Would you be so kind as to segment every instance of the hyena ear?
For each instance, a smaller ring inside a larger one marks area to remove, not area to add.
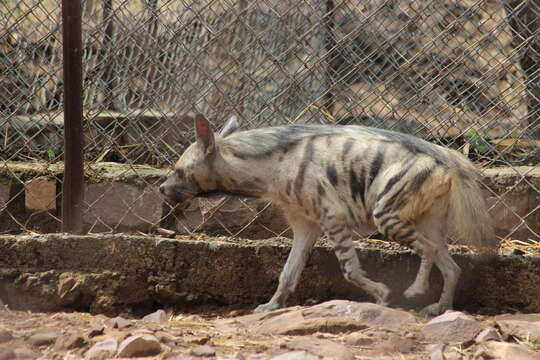
[[[227,121],[223,127],[219,134],[220,137],[225,137],[231,134],[236,131],[239,127],[240,124],[236,115],[232,115]]]
[[[215,144],[214,133],[211,128],[210,124],[206,118],[201,114],[197,114],[195,117],[195,129],[197,142],[202,148],[204,154],[208,155],[212,154],[215,150]]]

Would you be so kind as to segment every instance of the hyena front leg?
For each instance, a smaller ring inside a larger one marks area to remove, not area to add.
[[[345,217],[331,216],[331,220],[327,220],[327,226],[325,229],[326,234],[333,245],[335,253],[339,262],[341,270],[345,279],[355,285],[361,288],[371,295],[376,300],[377,304],[384,305],[388,304],[387,300],[390,290],[382,283],[375,282],[367,278],[360,265],[360,262],[354,247],[352,240],[352,231],[348,225]]]
[[[286,306],[286,301],[290,294],[294,292],[313,247],[315,243],[321,234],[321,231],[318,225],[307,220],[299,218],[294,219],[288,218],[293,231],[293,244],[286,263],[280,275],[278,288],[269,302],[261,305],[256,308],[254,312],[267,312]]]

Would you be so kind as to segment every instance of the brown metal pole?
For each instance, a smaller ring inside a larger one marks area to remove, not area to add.
[[[63,51],[64,99],[64,158],[65,162],[62,192],[62,231],[70,233],[82,233],[82,205],[84,181],[83,164],[82,99],[82,47],[81,24],[81,0],[62,0]]]

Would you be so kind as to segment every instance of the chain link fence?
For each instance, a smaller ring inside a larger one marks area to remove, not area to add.
[[[204,113],[218,129],[231,114],[238,114],[243,129],[291,123],[358,124],[401,131],[460,150],[485,170],[485,190],[500,228],[497,233],[504,239],[516,238],[524,242],[540,240],[540,0],[370,0],[360,1],[338,0],[253,1],[239,0],[84,0],[83,5],[83,78],[85,179],[85,230],[92,232],[153,232],[160,226],[172,226],[186,233],[202,231],[228,236],[263,237],[289,234],[283,219],[271,204],[245,199],[220,198],[200,199],[193,204],[186,219],[171,220],[169,213],[156,189],[185,147],[193,141],[193,113]],[[63,86],[61,9],[58,1],[48,0],[0,1],[0,193],[0,233],[32,231],[58,232],[63,162]]]

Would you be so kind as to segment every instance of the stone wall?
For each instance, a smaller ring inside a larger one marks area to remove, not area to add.
[[[157,187],[166,177],[168,170],[139,165],[126,165],[114,163],[88,163],[86,170],[85,202],[83,219],[86,230],[93,232],[150,232],[159,226],[161,218],[167,213]],[[60,180],[62,175],[62,164],[48,165],[44,163],[9,163],[0,168],[0,207],[3,211],[0,217],[0,233],[16,229],[8,220],[14,216],[30,230],[53,232],[59,231]],[[540,211],[538,207],[540,200],[540,167],[523,167],[486,169],[484,173],[485,194],[491,209],[498,236],[524,240],[530,239],[539,240],[534,235],[540,233]],[[249,199],[223,197],[199,198],[187,209],[185,219],[179,219],[176,231],[187,233],[192,231],[257,239],[289,234],[287,225],[279,210],[265,201]],[[26,184],[22,188],[18,179]]]

